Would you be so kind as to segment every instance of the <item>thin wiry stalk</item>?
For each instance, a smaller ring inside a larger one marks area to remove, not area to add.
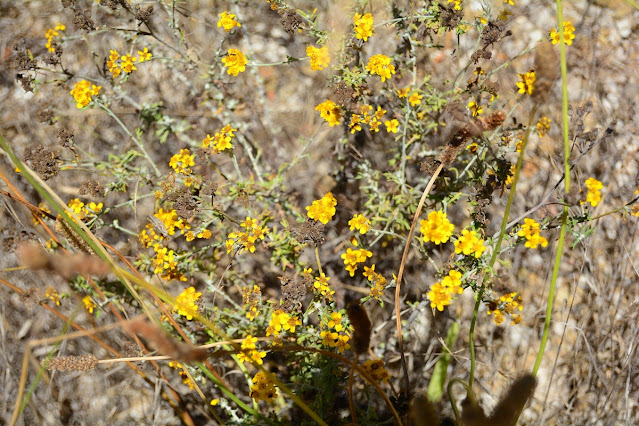
[[[560,50],[560,60],[562,84],[562,105],[563,127],[564,161],[564,170],[565,175],[564,186],[566,195],[570,192],[570,154],[569,133],[568,110],[567,76],[566,53],[564,39],[563,17],[562,0],[557,0],[557,9],[558,25],[560,36],[559,46]],[[563,247],[567,224],[568,216],[568,206],[564,206],[561,218],[561,224],[560,233],[550,285],[548,296],[545,322],[539,350],[532,375],[536,376],[542,360],[549,333],[557,278],[562,256]]]
[[[401,301],[401,283],[407,258],[411,245],[411,241],[425,201],[435,181],[443,168],[443,163],[441,163],[432,176],[425,189],[420,200],[414,216],[404,249],[396,281],[395,300],[395,308],[396,322],[398,342],[401,358],[402,367],[404,375],[404,383],[405,387],[404,392],[407,395],[410,390],[410,385],[404,352],[401,322],[401,313],[400,309]]]
[[[491,258],[487,267],[487,271],[491,271],[498,257],[508,222],[509,213],[513,203],[517,185],[524,158],[525,150],[531,131],[533,122],[537,109],[536,104],[531,111],[528,122],[528,127],[524,136],[513,179],[499,234],[496,241]],[[478,282],[479,290],[476,294],[474,307],[469,332],[470,364],[470,368],[468,385],[472,389],[476,364],[476,357],[474,343],[474,333],[477,319],[478,311],[482,301],[485,290],[484,282],[485,271]]]

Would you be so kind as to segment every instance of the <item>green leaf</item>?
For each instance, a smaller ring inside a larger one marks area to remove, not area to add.
[[[454,322],[448,330],[443,351],[445,352],[436,364],[428,387],[427,394],[429,401],[435,403],[440,401],[443,393],[444,386],[446,379],[447,370],[451,357],[449,350],[455,344],[459,331],[459,322]]]

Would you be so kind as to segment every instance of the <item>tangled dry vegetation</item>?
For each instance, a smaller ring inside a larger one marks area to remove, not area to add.
[[[64,0],[60,1],[0,1],[0,133],[2,137],[0,227],[4,255],[0,264],[0,419],[3,424],[456,424],[639,424],[639,321],[638,200],[639,196],[639,9],[633,0],[564,2],[563,30],[558,26],[559,0],[334,1],[210,1]]]

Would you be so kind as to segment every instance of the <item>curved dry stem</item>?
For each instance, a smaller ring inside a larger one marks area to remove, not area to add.
[[[403,345],[403,340],[401,324],[401,316],[400,307],[401,301],[400,297],[401,293],[401,284],[407,258],[410,249],[411,241],[425,201],[435,181],[443,168],[443,162],[436,170],[425,188],[416,210],[406,242],[403,253],[396,281],[395,300],[395,309],[397,333],[399,347],[401,358],[402,368],[404,376],[404,394],[408,395],[410,385],[404,352]]]

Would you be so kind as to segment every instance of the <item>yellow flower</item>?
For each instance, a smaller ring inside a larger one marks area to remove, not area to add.
[[[220,131],[215,133],[214,137],[211,137],[208,133],[206,138],[203,140],[202,145],[205,148],[209,147],[212,143],[214,152],[218,153],[228,149],[232,149],[233,147],[232,141],[235,136],[234,132],[238,129],[232,128],[230,124],[226,124]]]
[[[340,332],[343,328],[341,324],[342,316],[342,314],[337,312],[332,312],[330,316],[330,319],[327,324],[329,328],[333,328],[336,332]]]
[[[231,14],[225,11],[220,14],[220,18],[217,24],[218,27],[223,27],[226,32],[228,32],[236,26],[241,28],[241,24],[235,20],[235,14]]]
[[[468,108],[471,110],[473,118],[474,117],[480,115],[483,111],[483,107],[475,102],[476,101],[471,101],[470,103],[469,101]]]
[[[427,295],[427,298],[431,301],[430,308],[435,308],[440,311],[443,311],[444,307],[449,305],[452,299],[451,293],[443,286],[442,286],[440,282],[437,282],[431,286],[430,290]]]
[[[461,10],[461,6],[462,0],[448,0],[448,3],[455,3],[454,9],[457,10]]]
[[[508,10],[509,9],[504,8],[502,9],[501,9],[498,15],[498,19],[500,20],[507,21],[509,16],[513,14]]]
[[[564,37],[564,41],[566,45],[571,45],[575,37],[574,33],[575,29],[573,25],[572,25],[570,21],[564,21],[563,24]],[[560,40],[560,32],[556,29],[549,29],[549,36],[553,44],[557,44]]]
[[[335,291],[331,290],[328,284],[330,277],[328,277],[322,272],[319,277],[316,277],[313,285],[317,292],[318,293],[325,297],[328,301],[332,301],[332,297]]]
[[[421,104],[421,99],[423,98],[418,92],[414,91],[413,91],[410,96],[408,100],[411,105],[411,106],[415,106]]]
[[[601,200],[601,194],[600,190],[603,189],[603,183],[593,178],[588,178],[585,182],[586,188],[587,186],[588,192],[587,197],[585,202],[590,203],[595,208]],[[582,200],[582,204],[584,203]]]
[[[205,239],[210,239],[212,235],[211,231],[207,229],[206,229],[195,235],[198,237],[196,238]]]
[[[535,249],[540,245],[545,248],[548,244],[548,242],[546,238],[537,233],[528,238],[525,244],[525,247],[533,249]]]
[[[257,351],[256,346],[257,338],[249,335],[242,342],[241,347],[242,351],[238,353],[238,359],[243,362],[254,362],[260,365],[264,364],[262,359],[266,356],[266,351]]]
[[[53,45],[53,38],[58,36],[59,34],[58,30],[59,31],[65,31],[66,28],[65,25],[58,23],[55,28],[51,29],[48,29],[45,34],[45,36],[47,39],[46,47],[47,49],[50,53],[54,53],[55,49]]]
[[[121,64],[120,66],[121,70],[127,73],[131,73],[133,70],[137,70],[137,67],[135,67],[134,62],[136,62],[137,58],[126,55],[121,56]]]
[[[411,88],[407,87],[403,89],[397,89],[396,91],[400,99],[402,98],[406,98],[410,89]]]
[[[384,125],[385,124],[387,132],[391,133],[397,133],[398,131],[399,122],[397,119],[393,119],[389,121],[385,121]]]
[[[390,379],[390,375],[385,368],[383,360],[368,360],[361,366],[372,378],[378,382],[386,382]]]
[[[142,51],[138,50],[139,59],[139,63],[145,62],[150,60],[152,56],[152,53],[149,52],[147,47],[144,47],[144,48]]]
[[[172,167],[175,171],[177,173],[188,175],[192,173],[190,166],[194,166],[194,155],[191,154],[189,149],[181,149],[179,154],[173,155],[169,163],[170,167]]]
[[[521,81],[516,84],[519,90],[519,93],[531,95],[533,91],[533,84],[536,79],[535,72],[533,69],[528,72],[523,74],[517,74]]]
[[[373,28],[374,22],[373,17],[369,12],[363,15],[359,14],[355,14],[353,18],[354,26],[354,30],[356,38],[366,40],[371,36],[375,33]]]
[[[381,81],[384,82],[387,78],[391,78],[391,74],[395,74],[395,67],[391,63],[391,58],[382,54],[378,54],[371,57],[368,62],[366,68],[370,73],[379,75],[381,77]]]
[[[454,225],[449,221],[445,212],[439,211],[434,211],[429,213],[427,220],[420,220],[420,231],[422,234],[425,243],[431,241],[437,245],[447,242],[452,235],[454,230]]]
[[[86,310],[87,310],[92,314],[94,310],[97,306],[93,301],[91,297],[92,296],[86,295],[82,300],[83,304],[84,303]]]
[[[192,320],[194,315],[196,315],[198,311],[197,301],[201,297],[202,293],[195,291],[194,287],[190,287],[186,289],[176,298],[174,307],[173,308],[173,312],[177,311],[180,315],[185,316],[187,320]]]
[[[246,58],[240,50],[231,48],[228,52],[227,56],[222,59],[224,65],[228,68],[227,73],[231,75],[237,76],[239,72],[244,72],[247,62]]]
[[[370,250],[362,249],[352,250],[351,248],[347,248],[347,252],[342,254],[341,257],[343,260],[345,265],[345,269],[349,272],[350,276],[353,277],[359,263],[364,263],[368,258],[372,257],[372,252],[368,251]]]
[[[327,224],[332,218],[335,215],[337,202],[331,192],[328,192],[325,196],[318,200],[313,201],[311,205],[306,207],[308,218],[319,221],[323,223],[323,224]]]
[[[307,46],[306,53],[310,60],[311,69],[315,71],[316,70],[321,70],[328,66],[330,62],[330,58],[327,46],[325,47],[317,48],[313,46]]]
[[[121,70],[119,66],[116,62],[119,58],[119,53],[115,50],[110,50],[110,53],[109,58],[106,63],[109,71],[113,74],[113,78],[114,77],[120,76]]]
[[[549,132],[550,128],[551,121],[552,120],[547,117],[543,116],[538,121],[536,125],[537,131],[540,138],[547,134]]]
[[[272,402],[277,396],[277,391],[274,384],[270,378],[263,371],[259,371],[252,380],[253,383],[250,388],[251,389],[250,396],[256,401],[261,401]]]
[[[85,107],[92,101],[92,97],[98,95],[101,89],[101,86],[96,86],[85,80],[78,81],[80,82],[75,83],[74,88],[69,92],[75,99],[77,108],[80,109]]]
[[[45,297],[51,300],[58,306],[60,306],[60,297],[56,291],[52,286],[49,286],[46,292]]]
[[[462,253],[465,255],[473,255],[477,258],[481,257],[486,248],[484,245],[484,240],[480,238],[476,231],[470,231],[465,229],[455,243],[455,253]]]
[[[330,100],[326,100],[326,101],[316,106],[315,110],[320,112],[321,117],[327,121],[331,127],[339,124],[341,117],[339,106]]]
[[[356,214],[348,223],[351,231],[358,230],[361,234],[365,234],[370,228],[370,221],[366,218],[360,214]]]

